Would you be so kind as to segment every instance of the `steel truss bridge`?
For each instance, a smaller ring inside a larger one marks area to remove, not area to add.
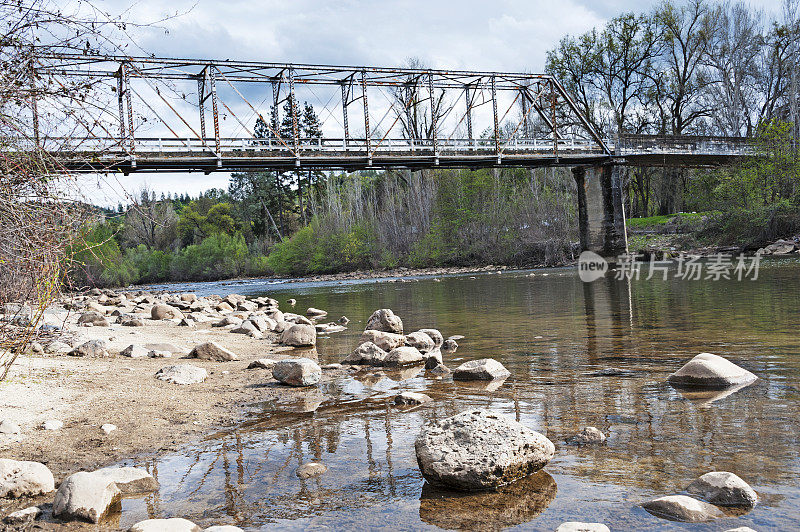
[[[77,172],[198,172],[264,170],[468,167],[524,167],[593,165],[708,166],[724,164],[753,152],[746,140],[734,138],[630,136],[605,140],[594,129],[555,77],[538,74],[395,68],[355,67],[234,61],[63,54],[40,55],[32,66],[31,142],[54,154],[66,169]],[[83,103],[59,101],[59,91],[38,90],[36,84],[44,82],[87,92]],[[305,124],[302,102],[311,102],[321,122],[311,136]],[[69,132],[63,127],[39,128],[45,113],[51,123],[70,122]]]

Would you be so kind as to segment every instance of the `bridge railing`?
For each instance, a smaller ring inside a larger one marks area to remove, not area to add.
[[[654,153],[661,154],[701,154],[724,155],[750,155],[754,153],[754,145],[752,139],[737,137],[709,136],[642,135],[623,135],[618,138],[618,142],[611,142],[617,155]]]

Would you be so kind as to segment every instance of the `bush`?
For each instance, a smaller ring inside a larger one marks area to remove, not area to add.
[[[201,280],[214,280],[237,277],[245,274],[249,254],[244,238],[239,232],[232,236],[223,233],[219,233],[208,237],[199,244],[191,245],[180,251],[172,262],[172,279]]]
[[[125,259],[132,262],[138,272],[138,277],[135,282],[137,283],[160,282],[166,281],[171,279],[171,269],[174,256],[172,253],[158,250],[150,250],[145,245],[141,244],[134,248],[125,249]]]

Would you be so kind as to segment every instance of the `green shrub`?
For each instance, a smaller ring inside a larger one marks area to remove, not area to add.
[[[188,246],[178,253],[172,263],[172,278],[184,280],[215,280],[240,276],[245,273],[249,255],[245,241],[242,235],[238,233],[232,236],[222,233],[218,233],[205,238],[201,243]]]

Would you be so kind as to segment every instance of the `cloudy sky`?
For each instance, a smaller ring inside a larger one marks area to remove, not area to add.
[[[160,56],[250,60],[274,62],[387,66],[402,65],[408,57],[417,57],[433,68],[543,72],[546,50],[553,48],[562,36],[584,32],[623,12],[648,10],[658,2],[651,0],[423,0],[191,0],[140,0],[132,4],[124,0],[108,0],[99,4],[112,13],[126,12],[130,20],[144,23],[175,16],[157,27],[141,31],[135,36],[142,51]],[[227,187],[227,174],[201,174],[136,176],[88,179],[84,186],[85,196],[99,203],[114,205],[128,193],[134,193],[145,183],[158,192],[187,192],[194,195],[210,187]],[[757,0],[750,3],[771,12],[779,10],[780,0]]]

